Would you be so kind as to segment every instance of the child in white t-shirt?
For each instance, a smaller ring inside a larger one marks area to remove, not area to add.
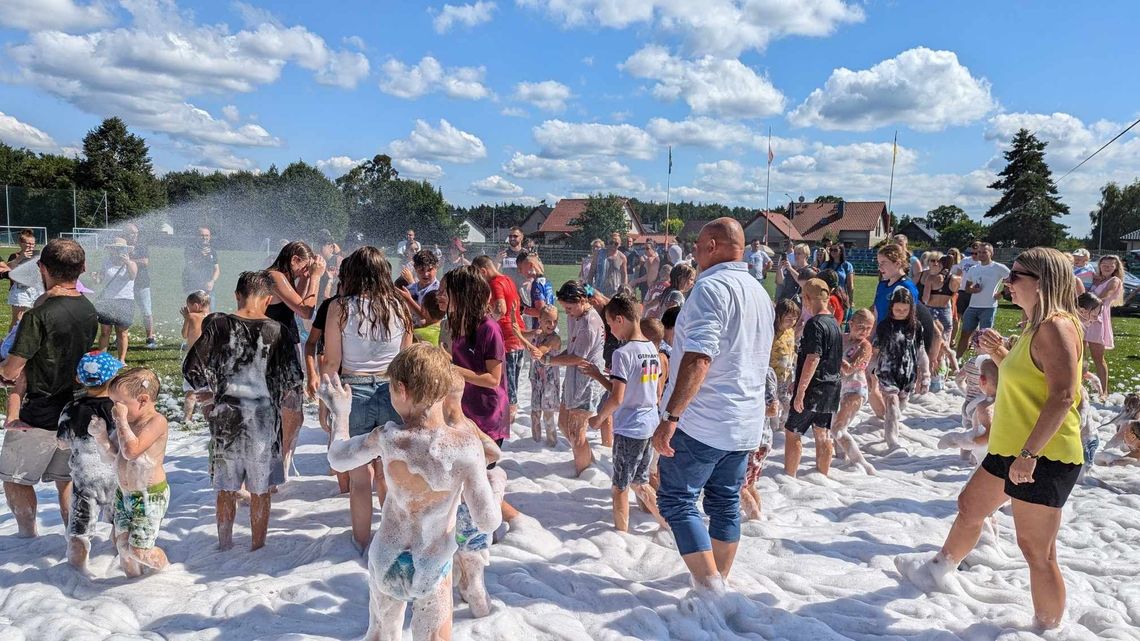
[[[659,421],[658,399],[661,370],[658,346],[647,339],[641,331],[637,302],[632,298],[618,294],[607,303],[604,310],[606,320],[614,336],[625,343],[613,353],[608,379],[593,365],[581,365],[580,369],[608,389],[610,395],[588,423],[595,428],[612,415],[614,432],[612,489],[614,524],[619,531],[628,531],[629,511],[628,491],[631,487],[642,505],[664,527],[668,527],[657,509],[656,495],[649,483],[649,471],[652,455],[651,439]]]

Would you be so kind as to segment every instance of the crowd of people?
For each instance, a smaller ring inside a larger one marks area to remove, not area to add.
[[[978,467],[959,496],[957,517],[939,554],[900,558],[899,573],[925,590],[945,589],[994,510],[1012,498],[1017,539],[1027,561],[1037,622],[1053,628],[1063,615],[1065,592],[1054,548],[1062,507],[1095,449],[1085,379],[1108,392],[1104,350],[1113,348],[1111,306],[1120,299],[1123,267],[1112,255],[1089,267],[1087,253],[1034,247],[1004,267],[987,243],[914,257],[902,235],[877,249],[879,279],[872,307],[857,308],[855,270],[840,244],[789,244],[779,256],[757,240],[748,243],[739,222],[727,217],[707,223],[690,249],[613,235],[585,256],[578,279],[551,284],[539,254],[516,227],[498,254],[467,259],[462,241],[426,250],[410,229],[391,259],[377,246],[344,247],[325,234],[314,243],[287,241],[267,267],[238,275],[233,313],[213,312],[220,271],[210,229],[203,226],[182,270],[185,418],[200,409],[208,427],[219,548],[231,548],[237,502],[250,503],[251,551],[266,544],[273,493],[288,479],[306,397],[319,403],[319,426],[328,433],[328,462],[348,500],[352,541],[368,559],[371,593],[369,638],[398,639],[407,602],[413,603],[413,638],[447,638],[451,625],[453,564],[459,571],[459,593],[476,617],[491,612],[482,577],[491,545],[525,517],[509,502],[501,460],[519,409],[530,414],[532,439],[552,447],[565,438],[577,476],[596,464],[592,430],[612,460],[612,513],[615,529],[629,530],[631,489],[637,504],[673,536],[699,595],[723,594],[740,539],[742,519],[759,518],[762,500],[756,483],[781,433],[786,475],[796,476],[809,430],[818,471],[826,476],[838,456],[853,468],[875,473],[849,432],[856,413],[868,403],[890,449],[903,448],[900,425],[910,399],[953,383],[963,395],[963,432],[948,434],[941,444],[973,458]],[[41,289],[14,280],[10,302],[21,310],[0,368],[0,378],[13,387],[0,461],[5,496],[21,536],[37,535],[37,483],[55,482],[72,565],[84,572],[99,511],[114,514],[114,541],[126,576],[162,570],[168,561],[155,542],[171,492],[163,470],[168,421],[155,407],[161,384],[152,370],[124,366],[135,305],[142,308],[149,344],[154,339],[147,249],[132,225],[106,248],[96,291],[84,296],[79,278],[90,267],[82,245],[53,239],[36,256]],[[1021,312],[1019,336],[1003,336],[992,328],[1003,292]],[[1124,422],[1132,460],[1140,459],[1140,423]],[[35,238],[6,264],[4,272],[33,257]],[[529,400],[518,394],[527,371]],[[774,273],[774,300],[763,286]]]

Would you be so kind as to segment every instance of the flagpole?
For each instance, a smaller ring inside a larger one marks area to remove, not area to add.
[[[670,205],[671,171],[672,165],[671,144],[668,148],[668,159],[667,182],[666,214],[665,219],[665,243],[666,257],[668,256],[669,242],[669,234],[668,227],[669,223]]]
[[[889,220],[892,214],[891,206],[893,194],[893,181],[895,169],[895,165],[897,156],[897,129],[894,135],[894,137],[892,156],[892,163],[887,208]]]
[[[771,128],[769,125],[767,176],[764,213],[765,221],[764,245],[768,245],[769,239],[769,204],[770,182],[770,172],[773,158],[771,140]]]

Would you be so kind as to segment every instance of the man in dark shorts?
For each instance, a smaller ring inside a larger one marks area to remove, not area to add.
[[[37,499],[34,486],[42,481],[55,481],[58,490],[62,522],[68,523],[71,486],[67,451],[58,448],[56,434],[62,410],[73,398],[77,385],[75,374],[79,361],[91,348],[98,330],[97,313],[92,303],[77,291],[77,279],[86,269],[85,251],[75,240],[53,239],[43,249],[38,266],[48,296],[40,305],[29,310],[22,320],[8,358],[0,364],[0,379],[9,384],[22,375],[26,377],[27,391],[21,410],[21,420],[29,425],[28,429],[6,431],[0,456],[0,474],[8,507],[16,519],[20,537],[36,537]]]
[[[182,278],[185,296],[196,291],[205,291],[210,294],[211,301],[214,302],[214,288],[220,274],[220,269],[217,256],[212,244],[212,233],[209,227],[203,226],[198,229],[198,243],[186,248]]]

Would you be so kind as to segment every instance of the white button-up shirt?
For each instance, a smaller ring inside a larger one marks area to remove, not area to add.
[[[753,450],[759,446],[765,420],[765,384],[774,332],[774,308],[770,298],[758,281],[750,275],[745,262],[730,262],[715,265],[701,273],[681,310],[675,327],[673,347],[675,357],[670,360],[670,396],[677,379],[684,351],[705,354],[712,359],[706,378],[693,400],[681,415],[678,429],[709,447],[727,451]]]

